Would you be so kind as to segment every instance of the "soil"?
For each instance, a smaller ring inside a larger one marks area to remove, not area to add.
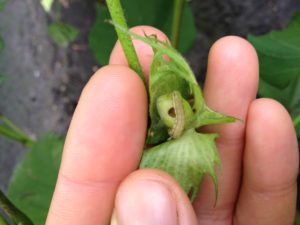
[[[95,0],[69,0],[69,6],[62,8],[62,20],[80,28],[80,37],[68,48],[60,48],[49,39],[47,31],[47,24],[55,18],[56,14],[47,15],[41,7],[38,0],[10,0],[4,11],[0,13],[0,33],[5,41],[5,50],[0,56],[0,73],[5,74],[9,77],[0,88],[0,112],[6,115],[25,131],[33,137],[37,137],[46,132],[51,131],[61,134],[65,134],[82,89],[95,70],[100,67],[94,59],[87,45],[87,39],[90,28],[95,18]],[[203,81],[205,74],[208,50],[215,40],[226,35],[238,35],[244,37],[248,34],[262,34],[273,29],[278,29],[286,26],[292,15],[300,6],[300,0],[212,0],[208,1],[192,0],[191,4],[195,17],[195,21],[198,31],[197,37],[193,47],[186,55],[195,72],[199,74],[198,81]],[[6,189],[10,177],[17,163],[27,150],[21,145],[0,136],[0,189]]]

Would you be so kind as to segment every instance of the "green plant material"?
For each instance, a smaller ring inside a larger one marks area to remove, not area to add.
[[[50,24],[48,28],[48,31],[49,35],[54,42],[58,45],[64,47],[68,47],[70,43],[74,41],[77,37],[79,33],[79,30],[75,27],[69,24],[64,23],[60,22],[55,22],[51,24]]]
[[[280,89],[273,86],[261,79],[260,81],[259,88],[259,95],[263,97],[272,98],[280,102],[288,110],[292,117],[294,121],[294,126],[295,126],[298,138],[300,138],[300,125],[298,121],[299,119],[298,120],[300,113],[300,76],[298,76],[286,87],[284,89]]]
[[[294,225],[300,225],[300,213],[298,209],[296,212],[295,221]]]
[[[2,135],[8,138],[16,141],[20,143],[25,145],[26,147],[30,147],[34,144],[34,140],[29,137],[18,127],[10,120],[7,117],[0,113],[0,135]]]
[[[10,201],[4,194],[0,189],[0,208],[2,209],[15,225],[33,225],[32,221],[22,212],[10,202]],[[0,223],[1,225],[1,221],[0,219]]]
[[[295,79],[286,87],[282,89],[273,86],[261,79],[260,78],[259,90],[258,92],[260,97],[265,97],[274,99],[278,101],[288,110],[292,117],[294,121],[294,125],[297,133],[298,138],[300,138],[300,124],[296,121],[299,121],[297,119],[300,114],[300,76]]]
[[[287,28],[280,31],[273,31],[265,35],[258,37],[248,36],[249,40],[254,46],[259,55],[260,67],[260,73],[259,96],[264,97],[273,98],[283,104],[290,113],[293,119],[297,121],[296,119],[300,114],[300,38],[300,10],[292,19]],[[300,138],[300,127],[298,123],[295,123],[295,126],[298,138]]]
[[[2,217],[1,212],[0,214],[0,225],[9,225],[9,223],[5,220],[6,219]]]
[[[0,87],[2,85],[7,78],[7,77],[1,74],[0,75]]]
[[[43,8],[45,11],[45,12],[49,13],[51,10],[52,6],[54,2],[54,0],[41,0],[41,4]]]
[[[55,185],[59,168],[62,150],[63,149],[64,139],[52,134],[46,134],[35,143],[15,170],[10,182],[8,189],[8,196],[15,205],[26,214],[29,215],[35,225],[41,225],[45,224],[47,213],[49,208]]]
[[[287,87],[294,79],[300,75],[300,10],[293,18],[289,24],[286,28],[280,31],[273,31],[265,35],[260,36],[256,37],[251,35],[248,36],[248,40],[254,45],[258,54],[260,62],[260,75],[262,79],[273,86],[281,89]]]
[[[144,83],[146,88],[147,88],[147,86],[145,78],[143,74],[141,66],[138,59],[137,54],[134,47],[131,39],[130,36],[122,32],[118,29],[116,29],[117,34],[127,59],[129,65],[140,77]],[[121,0],[107,0],[107,5],[109,9],[110,14],[113,20],[114,21],[119,24],[126,29],[128,29],[120,1]]]
[[[173,13],[172,27],[171,38],[171,43],[174,48],[176,48],[178,47],[179,39],[180,32],[182,19],[182,15],[184,7],[184,0],[174,0]]]
[[[188,193],[191,200],[195,199],[199,190],[204,174],[209,174],[212,178],[216,188],[216,196],[218,192],[217,179],[215,171],[215,165],[221,166],[221,162],[214,141],[217,136],[216,134],[203,134],[197,133],[193,128],[184,132],[180,138],[170,140],[154,147],[144,151],[143,158],[140,165],[141,168],[158,168],[166,171],[180,182],[184,190]]]
[[[3,11],[8,1],[9,0],[0,0],[0,12]]]
[[[197,194],[204,174],[210,175],[213,179],[217,193],[218,189],[216,174],[214,167],[221,164],[217,153],[214,141],[218,134],[201,134],[197,132],[198,128],[204,125],[233,122],[237,119],[226,116],[209,109],[206,105],[200,88],[191,69],[185,59],[173,48],[168,43],[162,42],[151,36],[143,37],[130,32],[115,23],[115,26],[123,32],[130,35],[134,38],[149,44],[154,49],[154,57],[151,66],[149,85],[149,110],[151,122],[147,137],[147,143],[155,146],[146,150],[142,158],[140,166],[142,168],[148,167],[161,169],[174,176],[188,194],[193,202]],[[164,59],[166,54],[169,58],[168,60]]]
[[[140,25],[150,25],[156,27],[161,30],[169,36],[171,35],[172,19],[172,10],[173,0],[153,0],[149,1],[131,0],[121,1],[124,9],[129,27]],[[117,39],[113,27],[105,22],[109,17],[109,13],[106,7],[100,4],[98,4],[96,8],[97,16],[94,24],[89,35],[89,46],[98,62],[103,65],[108,64],[110,53]],[[179,45],[178,47],[180,52],[186,52],[191,47],[196,35],[196,29],[194,23],[194,18],[188,3],[185,3],[182,19]]]
[[[2,52],[5,46],[5,44],[3,39],[0,35],[0,54]]]
[[[300,139],[300,110],[300,108],[298,112],[299,114],[297,114],[297,115],[293,117],[293,122],[297,135],[298,139]]]
[[[293,123],[295,127],[299,125],[300,125],[300,114],[297,116],[296,117],[293,121]]]

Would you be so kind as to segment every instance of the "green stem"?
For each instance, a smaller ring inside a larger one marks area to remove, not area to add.
[[[131,37],[127,34],[123,32],[119,31],[121,30],[115,26],[116,31],[121,44],[126,56],[129,65],[140,77],[143,81],[145,85],[145,87],[147,87],[144,75],[143,74],[142,69],[140,64],[134,47],[132,41]],[[120,1],[121,0],[106,0],[107,4],[113,23],[117,24],[126,29],[128,29],[128,28],[124,14]]]
[[[34,140],[33,140],[29,137],[18,127],[10,120],[5,116],[2,114],[0,114],[0,120],[5,124],[3,125],[0,124],[0,135],[2,135],[10,139],[14,140],[23,144],[27,147],[30,148],[34,144]]]
[[[179,43],[180,28],[181,28],[182,17],[184,6],[184,0],[174,0],[173,15],[172,28],[171,39],[171,43],[174,48],[177,48]]]
[[[5,196],[3,192],[0,189],[0,207],[12,221],[15,225],[33,225],[32,221],[22,212],[11,203],[9,199]]]

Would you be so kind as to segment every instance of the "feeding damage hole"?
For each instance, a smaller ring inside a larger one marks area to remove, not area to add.
[[[176,117],[176,115],[174,107],[173,107],[169,109],[168,114],[170,116],[174,118]]]

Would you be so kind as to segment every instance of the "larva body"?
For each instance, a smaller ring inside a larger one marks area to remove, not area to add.
[[[185,123],[185,118],[183,105],[180,93],[176,91],[175,90],[172,94],[172,101],[175,114],[175,121],[173,126],[169,131],[169,133],[172,138],[176,138],[180,137],[184,129]]]

